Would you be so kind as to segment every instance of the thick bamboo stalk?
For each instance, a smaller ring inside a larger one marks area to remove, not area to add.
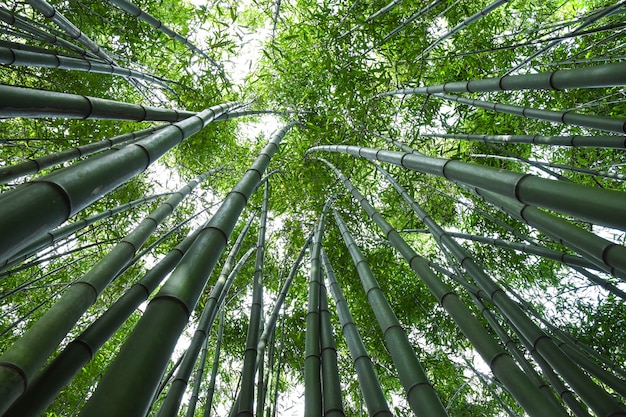
[[[436,137],[448,139],[457,139],[475,141],[479,141],[485,143],[507,143],[530,144],[559,146],[582,147],[588,147],[609,148],[622,149],[626,148],[626,137],[622,135],[606,136],[608,135],[588,136],[573,135],[571,136],[553,136],[531,135],[494,135],[472,134],[443,134],[433,133],[431,134],[421,134],[422,137]]]
[[[130,262],[136,253],[158,226],[197,185],[214,172],[210,171],[191,181],[151,213],[130,233],[125,237],[105,256],[55,302],[52,307],[11,346],[0,357],[0,394],[0,413],[4,413],[30,383],[38,370],[70,330],[93,303],[99,295],[112,281],[124,266]]]
[[[177,413],[199,352],[209,334],[219,309],[228,291],[239,271],[255,248],[251,248],[235,265],[235,260],[242,246],[245,237],[254,219],[254,215],[247,222],[230,251],[218,278],[213,287],[201,315],[197,326],[183,360],[176,373],[175,378],[168,392],[157,413],[157,417],[164,417],[175,416]]]
[[[442,158],[429,157],[421,154],[413,154],[346,145],[313,146],[307,152],[321,151],[345,153],[367,159],[386,162],[413,170],[446,178],[446,179],[491,191],[516,200],[522,203],[544,207],[599,224],[626,230],[626,194],[621,192],[590,187],[578,184],[566,183],[537,177],[530,174],[524,174]],[[594,204],[590,205],[591,200]]]
[[[325,210],[316,226],[310,253],[310,271],[306,320],[304,371],[305,397],[304,401],[305,417],[322,417],[322,397],[320,373],[321,362],[320,341],[320,314],[319,310],[320,304],[321,278],[320,257],[321,243],[325,225]]]
[[[322,264],[332,292],[343,333],[347,343],[357,375],[361,391],[365,400],[369,415],[379,417],[392,417],[391,413],[375,372],[372,363],[358,331],[348,307],[347,302],[338,283],[330,263],[323,250],[321,253]]]
[[[321,353],[322,379],[324,413],[324,417],[345,417],[342,399],[342,390],[339,377],[339,373],[337,359],[337,355],[328,305],[326,286],[321,284],[320,311],[320,331]]]
[[[75,339],[39,374],[34,379],[25,392],[3,416],[35,417],[41,415],[63,388],[68,385],[81,368],[89,362],[100,348],[128,318],[140,304],[146,301],[149,296],[167,275],[177,264],[199,234],[197,230],[183,240],[152,268],[142,279],[137,282],[113,304],[110,308]]]
[[[398,250],[410,266],[427,286],[484,360],[490,367],[492,371],[503,383],[514,397],[531,416],[563,416],[567,415],[564,410],[547,401],[540,401],[542,394],[526,374],[517,367],[510,356],[504,351],[460,299],[457,294],[432,272],[427,261],[416,253],[401,237],[395,229],[385,220],[343,174],[326,161],[322,160],[333,170],[371,219],[378,225],[394,248]]]
[[[404,192],[402,196],[411,206],[418,216],[426,225],[435,237],[438,244],[442,250],[449,250],[454,257],[464,268],[492,303],[522,332],[524,336],[539,353],[572,387],[576,392],[597,414],[604,415],[626,413],[626,408],[584,374],[573,361],[560,350],[549,336],[538,327],[520,308],[484,271],[473,259],[453,238],[446,234],[422,208]]]
[[[135,417],[146,412],[180,334],[183,330],[207,282],[208,278],[253,190],[257,187],[269,162],[276,151],[281,140],[293,124],[289,124],[278,132],[263,150],[252,166],[228,195],[218,210],[205,227],[165,284],[148,305],[137,325],[90,399],[81,412],[80,417],[108,416],[121,416]]]
[[[11,234],[0,235],[0,263],[25,246],[34,238],[54,228],[113,189],[144,170],[166,152],[191,135],[199,131],[217,116],[234,105],[218,105],[139,140],[114,152],[108,152],[69,167],[58,170],[0,195],[0,230],[14,230]]]
[[[86,96],[5,85],[0,85],[0,96],[4,97],[0,105],[0,117],[7,118],[15,117],[36,118],[48,117],[67,118],[144,121],[156,121],[177,122],[189,118],[197,113],[192,112],[153,107]],[[216,117],[224,112],[220,111]]]
[[[600,88],[620,86],[626,85],[626,63],[614,63],[574,69],[568,69],[539,73],[520,75],[507,75],[500,77],[469,81],[447,82],[449,83],[421,87],[400,89],[380,94],[376,97],[395,95],[455,93],[466,92],[483,92],[529,90],[560,90],[580,88]]]
[[[5,184],[15,179],[29,174],[33,174],[45,169],[82,157],[91,155],[102,150],[113,147],[113,146],[138,139],[160,130],[167,126],[151,127],[141,130],[124,134],[97,142],[79,146],[59,152],[47,155],[43,157],[28,160],[19,164],[0,168],[0,184]]]
[[[344,241],[349,251],[355,265],[363,287],[385,339],[386,345],[398,372],[400,380],[404,388],[410,405],[416,416],[438,416],[447,417],[447,413],[415,354],[406,334],[372,272],[367,261],[356,244],[345,224],[337,212],[333,211],[334,216]]]
[[[253,278],[252,302],[243,361],[242,379],[240,392],[238,399],[237,416],[254,416],[254,410],[253,406],[255,397],[255,388],[254,381],[257,368],[257,347],[259,342],[260,328],[262,324],[263,310],[263,272],[265,253],[265,240],[269,194],[269,182],[266,181],[262,206],[259,233],[257,243],[257,249],[255,267]]]
[[[4,47],[0,47],[0,64],[22,67],[31,67],[50,68],[66,70],[81,71],[93,73],[107,74],[126,77],[143,80],[167,88],[169,87],[161,78],[151,74],[107,63],[94,62],[89,60],[63,56],[56,54],[49,54]]]

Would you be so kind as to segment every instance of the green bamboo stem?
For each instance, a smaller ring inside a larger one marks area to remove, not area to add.
[[[531,160],[523,157],[517,154],[506,149],[493,144],[485,144],[489,147],[499,152],[503,153],[508,156],[496,155],[484,155],[485,158],[493,158],[504,161],[509,161],[520,162],[526,164],[544,172],[549,175],[559,180],[567,182],[572,182],[570,179],[550,169],[549,170],[550,164],[541,163],[540,161]],[[470,154],[471,158],[482,157],[478,154]]]
[[[110,308],[75,339],[45,368],[34,379],[26,391],[12,406],[4,415],[8,417],[13,416],[39,416],[59,393],[92,358],[99,349],[130,316],[140,304],[146,301],[149,296],[180,260],[198,235],[197,231],[191,234],[173,249],[113,304]]]
[[[218,105],[139,140],[116,151],[93,157],[72,166],[58,170],[0,195],[0,230],[15,230],[9,235],[4,233],[0,238],[0,263],[27,245],[34,237],[49,231],[127,180],[140,173],[170,149],[200,130],[215,118],[234,105]],[[32,204],[35,200],[40,204]]]
[[[603,270],[617,277],[623,277],[626,273],[626,248],[611,242],[558,217],[542,211],[536,208],[513,200],[482,189],[473,189],[475,193],[513,217],[535,228],[547,236],[559,243],[570,248]]]
[[[267,362],[267,375],[263,389],[263,402],[267,404],[264,409],[259,410],[257,407],[257,415],[261,417],[265,414],[270,414],[272,405],[273,404],[272,393],[271,387],[275,372],[274,368],[275,362],[276,341],[275,338],[276,334],[274,330],[270,337]]]
[[[37,53],[42,54],[57,55],[63,57],[67,57],[76,58],[77,56],[64,55],[55,50],[45,48],[32,45],[22,44],[24,43],[15,42],[4,40],[0,40],[0,46],[4,48],[8,48],[15,49],[22,51],[36,52]],[[86,59],[85,57],[81,59]]]
[[[256,409],[254,415],[262,416],[265,402],[266,394],[265,388],[266,388],[265,368],[264,364],[265,360],[264,352],[260,352],[261,362],[257,364],[257,397],[255,403]]]
[[[333,270],[325,252],[321,251],[321,255],[322,263],[326,277],[328,278],[331,289],[344,336],[346,340],[358,378],[361,391],[365,400],[368,411],[370,416],[383,417],[392,417],[390,410],[374,370],[372,363],[358,331],[348,307],[347,302],[337,281]]]
[[[305,351],[304,366],[304,382],[305,386],[304,399],[304,417],[322,417],[322,397],[320,373],[321,364],[320,343],[320,302],[321,280],[320,255],[321,245],[322,238],[325,226],[325,210],[316,226],[311,248],[310,257],[310,275],[308,289],[308,298],[306,320]]]
[[[149,304],[134,330],[80,414],[81,417],[110,416],[133,416],[144,415],[147,410],[179,336],[185,327],[211,272],[252,192],[258,185],[269,162],[276,151],[281,140],[293,124],[289,124],[275,135],[240,181],[228,195],[218,210],[202,231],[165,284]]]
[[[151,74],[107,63],[94,62],[89,60],[82,59],[53,54],[22,50],[4,47],[0,47],[0,64],[9,65],[19,67],[30,67],[49,68],[107,74],[132,78],[147,81],[165,88],[169,87],[161,78]]]
[[[578,34],[584,29],[588,27],[600,19],[611,14],[623,6],[623,2],[619,2],[613,5],[610,5],[604,8],[594,12],[584,18],[582,23],[575,29],[568,34],[574,35]],[[539,50],[527,57],[520,63],[516,66],[508,71],[507,74],[514,72],[529,63],[535,58],[549,50],[560,43],[560,39],[551,42]]]
[[[433,94],[436,97],[474,107],[497,112],[561,124],[578,126],[605,131],[613,132],[622,134],[626,132],[626,119],[576,113],[568,110],[564,111],[556,111],[539,109],[521,106],[511,105],[479,100],[469,99],[447,94]]]
[[[313,236],[313,230],[307,238],[291,268],[291,269],[283,285],[274,305],[272,312],[260,337],[257,347],[257,363],[260,363],[260,353],[264,351],[267,345],[269,337],[274,331],[279,312],[283,306],[288,292],[290,288],[302,261]]]
[[[387,348],[394,362],[411,407],[416,416],[440,416],[447,417],[447,413],[418,360],[406,334],[372,272],[367,261],[354,241],[347,227],[337,212],[333,211],[340,232],[353,260],[365,292],[384,336]]]
[[[337,353],[335,345],[325,285],[321,285],[320,300],[320,331],[321,353],[322,378],[324,417],[345,417],[342,398],[342,390],[339,377],[339,373],[337,361]]]
[[[30,383],[38,370],[79,319],[95,301],[98,296],[112,281],[124,266],[133,259],[134,255],[150,236],[161,222],[170,215],[179,203],[202,181],[214,173],[213,169],[191,181],[151,213],[130,233],[119,242],[115,247],[63,294],[61,298],[9,348],[0,357],[0,401],[0,413],[4,413],[17,397],[23,393]]]
[[[186,410],[185,417],[194,417],[200,390],[204,373],[205,361],[206,363],[207,350],[208,338],[206,338],[199,357],[197,369],[194,377],[194,381],[192,393]]]
[[[582,174],[598,177],[608,178],[613,180],[624,181],[626,180],[626,175],[622,174],[605,171],[600,171],[593,169],[582,168],[561,164],[554,164],[550,162],[538,161],[531,159],[527,159],[516,157],[508,157],[500,155],[494,155],[482,154],[471,154],[470,156],[474,158],[497,159],[503,161],[507,161],[520,160],[541,170],[559,178],[562,179],[563,177],[547,169],[546,167],[560,169],[558,170],[565,171],[576,172]],[[506,149],[499,148],[502,152],[507,153]],[[494,146],[489,144],[487,145]]]
[[[261,213],[259,235],[258,234],[255,268],[253,275],[253,281],[252,302],[243,361],[241,388],[238,399],[237,416],[246,416],[253,417],[254,413],[253,407],[255,396],[255,390],[254,379],[257,368],[257,346],[259,342],[260,328],[262,324],[263,308],[263,272],[265,252],[265,240],[269,194],[269,182],[265,181],[265,187]]]
[[[147,23],[151,26],[177,41],[183,44],[192,51],[198,54],[209,61],[218,68],[222,68],[218,64],[195,45],[187,39],[163,24],[163,22],[142,10],[135,4],[127,0],[109,0],[110,3],[139,19]]]
[[[583,373],[573,361],[558,348],[551,338],[536,325],[520,308],[483,270],[459,244],[436,224],[432,218],[405,192],[400,194],[410,204],[414,211],[430,230],[442,250],[449,250],[453,257],[458,261],[487,296],[490,301],[522,332],[524,336],[543,357],[570,385],[583,400],[597,413],[601,415],[610,415],[614,413],[618,415],[626,410],[623,405],[618,402]],[[393,186],[400,192],[401,187]]]
[[[13,14],[10,10],[0,7],[0,20],[1,20],[10,25],[25,31],[29,33],[51,45],[57,45],[82,56],[86,56],[89,55],[94,56],[92,53],[65,40],[47,32],[33,25],[24,17]]]
[[[212,406],[216,382],[220,356],[221,346],[223,338],[224,326],[224,316],[225,310],[222,308],[221,310],[218,331],[214,353],[212,368],[208,388],[207,386],[203,417],[211,417]]]
[[[230,251],[218,278],[213,287],[201,315],[197,326],[183,360],[176,373],[175,379],[172,383],[168,392],[157,413],[157,417],[165,417],[176,416],[198,355],[208,336],[218,312],[219,307],[223,302],[228,291],[239,271],[251,254],[257,248],[252,248],[235,264],[235,260],[243,244],[244,239],[254,219],[252,216],[244,227]]]
[[[0,117],[7,118],[14,117],[37,118],[47,117],[89,119],[126,120],[135,121],[156,121],[177,122],[189,118],[197,113],[191,112],[153,107],[73,94],[48,91],[14,86],[0,85],[0,94],[4,99],[0,106]]]
[[[350,29],[344,32],[337,37],[338,40],[352,33],[360,28],[364,25],[370,23],[377,18],[382,15],[386,13],[392,9],[403,0],[392,0],[390,3],[375,12],[366,18],[364,22],[356,25]]]
[[[474,92],[510,91],[525,90],[560,90],[580,88],[602,88],[626,85],[626,63],[614,63],[581,68],[559,70],[555,71],[521,75],[507,75],[500,77],[477,80],[452,82],[429,86],[401,89],[380,94],[376,97],[381,97],[393,95],[423,94],[427,95],[449,93]]]
[[[435,0],[430,3],[408,18],[404,20],[401,24],[385,35],[381,43],[376,46],[377,48],[381,46],[398,33],[403,30],[416,20],[427,13],[442,2],[442,0]]]
[[[532,416],[565,416],[566,412],[552,403],[545,401],[540,401],[542,394],[526,374],[517,367],[510,356],[504,351],[456,294],[438,277],[432,272],[427,261],[416,253],[401,237],[395,229],[383,218],[343,174],[326,161],[322,160],[333,170],[371,219],[378,225],[394,248],[400,252],[410,266],[427,286],[483,359],[490,367],[493,373],[507,388],[524,409]]]
[[[167,126],[160,126],[158,127],[151,127],[141,130],[117,136],[110,139],[105,139],[101,141],[85,145],[79,146],[59,152],[51,154],[38,158],[28,160],[19,164],[0,168],[0,184],[5,184],[15,179],[29,174],[33,174],[45,169],[82,157],[90,155],[105,149],[112,148],[113,146],[138,139],[160,130]]]
[[[419,61],[433,49],[443,42],[456,34],[468,26],[476,22],[502,5],[506,4],[510,0],[495,0],[487,6],[482,9],[462,22],[433,42],[428,45],[413,62]]]
[[[421,154],[413,154],[346,145],[313,146],[307,152],[321,151],[345,153],[370,160],[383,161],[417,171],[442,177],[449,180],[495,192],[523,203],[544,207],[602,225],[626,230],[626,194],[617,191],[594,188],[578,184],[567,183],[541,178],[528,174],[524,174],[442,158],[429,157]],[[593,201],[593,206],[587,203]]]
[[[495,135],[473,134],[445,134],[434,133],[430,134],[421,134],[422,137],[436,137],[448,139],[457,139],[473,141],[477,141],[485,143],[500,143],[504,144],[508,143],[529,144],[558,146],[581,147],[592,147],[622,149],[626,148],[626,139],[623,135],[619,136],[582,136],[578,135],[564,136],[521,135]]]

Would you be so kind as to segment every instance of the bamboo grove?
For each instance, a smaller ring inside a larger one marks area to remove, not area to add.
[[[373,416],[626,416],[626,108],[625,1],[589,0],[528,2],[519,0],[307,1],[68,0],[30,0],[0,3],[0,416],[304,416],[308,417]]]

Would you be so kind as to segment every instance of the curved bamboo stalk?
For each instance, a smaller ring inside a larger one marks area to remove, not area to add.
[[[578,135],[566,136],[519,135],[493,135],[471,134],[441,134],[435,133],[433,134],[422,134],[419,136],[428,137],[436,137],[450,139],[458,139],[475,141],[479,141],[485,143],[512,143],[578,147],[588,147],[609,148],[622,149],[626,148],[626,137],[622,136],[582,136]]]
[[[207,223],[194,243],[162,288],[148,305],[141,319],[80,414],[81,417],[108,416],[131,416],[144,415],[147,410],[179,336],[185,327],[212,270],[253,190],[257,187],[268,164],[285,134],[295,124],[289,124],[277,133],[229,194],[211,220]]]
[[[495,0],[487,6],[482,9],[459,24],[435,41],[433,42],[421,52],[419,56],[415,58],[414,62],[421,60],[426,54],[443,42],[456,34],[468,26],[474,23],[504,4],[508,3],[509,0]]]
[[[518,328],[533,347],[570,385],[583,400],[597,413],[601,415],[606,415],[624,413],[626,408],[584,374],[573,361],[558,348],[552,339],[524,314],[520,308],[484,271],[473,259],[453,238],[446,234],[422,208],[405,192],[401,192],[401,187],[394,186],[395,180],[392,184],[409,204],[435,237],[438,244],[442,250],[449,250],[452,255],[463,267],[481,289],[486,297],[496,306],[508,320]]]
[[[228,291],[239,271],[250,255],[257,248],[251,248],[235,265],[235,260],[242,246],[245,237],[254,219],[253,215],[246,224],[234,244],[228,255],[221,272],[212,289],[201,315],[197,326],[183,360],[177,371],[169,390],[157,413],[157,417],[176,416],[199,352],[209,334],[220,307]]]
[[[165,128],[119,150],[94,157],[69,167],[58,170],[0,195],[0,230],[14,230],[14,233],[0,235],[0,263],[28,244],[33,238],[50,230],[64,222],[70,217],[113,189],[144,170],[167,151],[203,128],[216,117],[234,105],[228,104],[215,106],[174,125]],[[34,200],[46,204],[31,204]]]
[[[320,303],[321,281],[320,256],[321,243],[325,225],[325,210],[316,226],[311,248],[310,257],[310,275],[308,289],[308,296],[306,321],[304,372],[305,395],[304,402],[304,417],[322,417],[322,395],[320,373],[321,364],[320,345]]]
[[[37,375],[28,387],[25,393],[14,403],[4,416],[35,417],[41,415],[63,388],[69,384],[74,377],[93,357],[100,348],[130,316],[140,304],[146,301],[149,296],[167,275],[177,264],[199,234],[196,230],[181,242],[162,259],[141,279],[137,282],[113,304],[110,308],[67,346],[41,373]]]
[[[366,403],[369,415],[379,417],[392,417],[392,416],[376,375],[372,363],[348,308],[347,302],[337,281],[331,265],[324,251],[321,254],[322,263],[326,277],[328,278],[342,328],[352,359],[357,375],[359,381],[359,385]]]
[[[5,85],[0,85],[0,94],[4,99],[0,105],[0,117],[7,118],[14,117],[37,118],[50,117],[63,118],[94,119],[144,121],[155,121],[178,122],[197,114],[192,112],[160,108],[79,95]]]
[[[0,64],[22,67],[22,66],[31,67],[49,68],[107,74],[132,78],[147,81],[165,88],[170,88],[161,78],[154,75],[131,69],[107,63],[93,62],[89,60],[63,56],[56,54],[49,54],[31,51],[13,49],[13,48],[0,47]]]
[[[327,294],[325,285],[321,285],[320,310],[320,331],[321,353],[322,380],[324,411],[324,417],[344,417],[342,397],[342,390],[339,377],[339,373],[337,361],[337,355],[328,305]]]
[[[136,253],[163,220],[172,213],[176,206],[201,182],[214,172],[210,171],[191,181],[151,213],[130,233],[119,242],[115,247],[63,294],[44,315],[10,347],[0,357],[0,393],[5,394],[0,397],[0,413],[4,413],[30,383],[38,370],[79,319],[95,301],[98,296],[113,280],[123,267],[131,261]]]
[[[583,68],[560,70],[549,72],[519,75],[507,75],[500,77],[468,81],[449,82],[444,84],[412,88],[408,88],[382,93],[375,97],[381,97],[395,95],[424,94],[428,95],[449,93],[474,92],[512,91],[525,90],[560,90],[580,88],[599,88],[621,86],[626,85],[626,63],[614,63]]]
[[[259,342],[260,328],[262,326],[263,308],[263,273],[265,253],[265,240],[267,217],[269,198],[269,182],[265,181],[265,186],[261,213],[260,226],[257,244],[257,249],[255,267],[253,275],[253,280],[252,303],[251,308],[243,361],[241,389],[239,395],[238,400],[237,416],[254,416],[254,410],[253,406],[255,397],[255,390],[254,379],[257,368],[257,346]]]
[[[367,261],[353,239],[347,227],[337,212],[333,211],[334,216],[344,241],[354,262],[364,290],[377,319],[380,328],[383,333],[387,348],[394,362],[411,407],[416,416],[437,416],[448,417],[447,413],[415,354],[406,334],[372,272]]]
[[[145,129],[116,136],[110,139],[105,139],[101,141],[80,146],[44,156],[39,158],[31,159],[16,165],[0,167],[0,184],[5,184],[15,179],[29,174],[33,174],[50,167],[82,157],[87,156],[114,146],[120,144],[144,137],[159,130],[163,129],[166,125],[151,127]]]
[[[378,225],[394,248],[399,251],[411,268],[427,286],[483,359],[490,367],[492,371],[507,388],[524,409],[532,416],[567,416],[565,410],[546,400],[541,401],[543,394],[528,376],[517,367],[510,356],[504,351],[456,294],[438,277],[432,272],[427,261],[416,253],[401,237],[395,229],[385,220],[341,172],[332,166],[333,171],[337,175],[370,218]],[[329,167],[333,165],[323,160]]]
[[[323,151],[345,153],[367,159],[386,162],[413,170],[443,177],[449,180],[469,185],[497,193],[525,204],[530,204],[551,209],[602,225],[626,230],[626,194],[610,190],[593,188],[577,184],[560,182],[537,177],[530,174],[524,174],[442,158],[429,157],[421,154],[412,154],[376,149],[346,145],[313,146],[307,152]],[[589,201],[593,201],[594,205],[589,205]]]

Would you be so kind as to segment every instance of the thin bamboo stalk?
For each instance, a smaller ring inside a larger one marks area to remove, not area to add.
[[[622,149],[626,148],[626,137],[622,136],[582,136],[578,135],[566,136],[517,135],[494,135],[472,134],[442,134],[434,133],[432,134],[420,134],[424,137],[437,137],[449,139],[457,139],[477,141],[485,143],[512,143],[578,147],[588,147],[609,148]]]
[[[447,417],[447,413],[415,354],[414,349],[411,345],[406,334],[372,272],[367,261],[356,244],[347,227],[337,212],[333,211],[337,225],[353,260],[365,292],[376,317],[380,328],[384,336],[387,348],[394,362],[411,407],[416,416],[440,416]]]
[[[204,376],[204,370],[206,359],[207,354],[207,350],[208,338],[206,338],[199,357],[198,362],[197,369],[194,377],[194,381],[192,393],[188,404],[187,405],[187,410],[184,417],[194,417],[200,390],[202,384],[202,380]]]
[[[322,250],[321,254],[322,264],[332,292],[344,336],[348,345],[359,382],[360,388],[366,403],[367,408],[370,416],[383,417],[393,417],[391,413],[375,372],[372,363],[358,331],[348,307],[347,302],[338,283],[330,263],[325,253]]]
[[[108,416],[131,416],[144,415],[146,411],[180,334],[183,330],[207,282],[208,278],[253,190],[257,187],[269,162],[276,151],[281,140],[293,124],[288,124],[275,135],[240,181],[227,196],[224,202],[205,227],[165,284],[148,305],[137,325],[90,399],[81,412],[81,417]]]
[[[211,374],[208,387],[206,391],[206,396],[203,417],[210,417],[211,415],[213,399],[214,396],[220,357],[221,346],[223,338],[224,326],[224,318],[225,310],[222,308],[221,310],[218,331],[214,353],[212,368]]]
[[[333,170],[371,219],[378,225],[394,248],[400,252],[410,266],[428,287],[484,360],[490,367],[493,373],[500,379],[515,398],[531,416],[563,416],[567,415],[565,411],[550,402],[539,400],[543,395],[525,373],[516,366],[512,359],[498,344],[460,299],[457,294],[432,272],[426,260],[420,256],[403,240],[395,229],[385,220],[343,174],[326,161],[322,160]]]
[[[185,120],[165,128],[119,150],[94,157],[69,167],[58,170],[0,195],[0,230],[13,230],[13,233],[0,235],[0,263],[23,248],[35,237],[49,231],[127,180],[140,173],[170,149],[203,128],[216,117],[234,104],[215,106]]]
[[[328,145],[309,148],[306,154],[317,151],[345,153],[374,161],[383,161],[409,169],[446,178],[451,181],[469,185],[497,193],[521,203],[530,204],[551,209],[599,224],[626,230],[626,194],[616,191],[594,188],[578,184],[560,182],[525,174],[472,164],[450,159],[430,157],[420,154],[413,154],[346,145]],[[590,205],[591,200],[594,204]]]
[[[0,168],[0,184],[5,184],[15,179],[29,174],[33,174],[45,169],[82,157],[90,155],[105,149],[141,138],[162,129],[167,126],[150,127],[145,129],[116,136],[110,139],[105,139],[101,141],[76,147],[42,157],[28,160],[19,164]]]
[[[510,0],[496,0],[473,15],[469,17],[433,42],[428,45],[413,62],[416,62],[420,60],[432,50],[446,40],[458,33],[465,28],[479,20],[499,7],[507,3]]]
[[[265,252],[265,238],[269,199],[269,182],[265,181],[265,186],[261,213],[260,226],[257,244],[257,249],[255,267],[253,278],[252,302],[243,361],[241,390],[238,399],[237,416],[246,416],[253,417],[254,413],[253,407],[255,396],[255,390],[254,379],[257,368],[257,346],[259,342],[260,328],[262,324],[263,308],[263,272]]]
[[[0,413],[4,413],[31,382],[37,371],[80,318],[95,301],[99,295],[113,280],[123,267],[131,261],[136,253],[158,226],[197,185],[212,174],[212,170],[191,181],[151,213],[130,233],[125,237],[105,256],[57,300],[52,307],[11,346],[0,357],[0,393],[6,394],[0,396]]]

